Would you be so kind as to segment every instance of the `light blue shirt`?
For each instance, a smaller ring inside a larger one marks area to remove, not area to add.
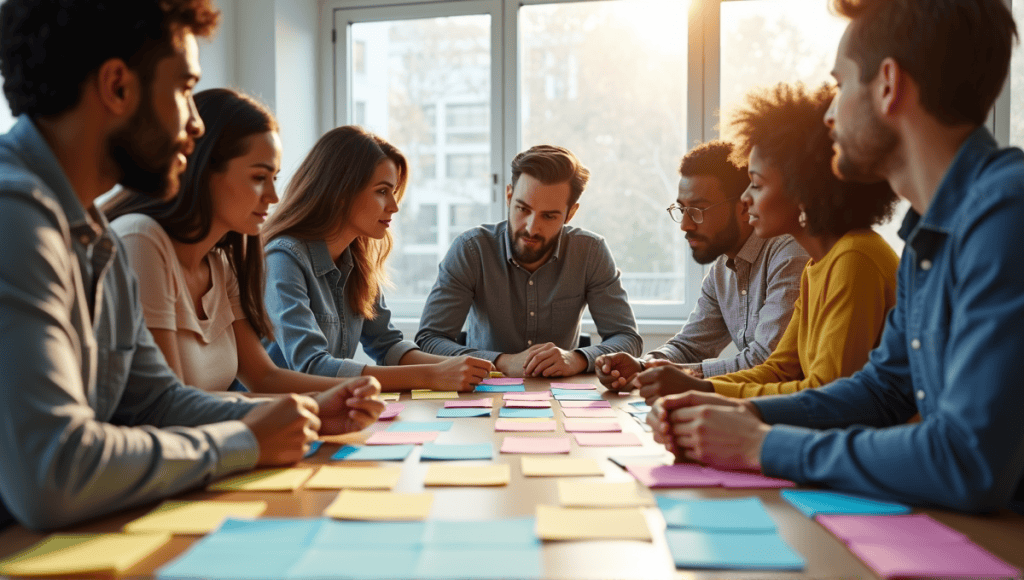
[[[1022,385],[1024,350],[1024,157],[1018,148],[1000,150],[985,127],[975,130],[958,151],[924,217],[909,210],[899,233],[906,243],[898,270],[897,303],[888,316],[880,344],[862,371],[816,390],[753,400],[768,423],[775,424],[762,445],[761,462],[765,474],[920,505],[937,505],[965,511],[992,510],[1024,498],[1024,389]],[[903,424],[917,412],[922,415],[919,423]]]
[[[238,419],[259,403],[231,402],[181,384],[168,366],[144,323],[137,284],[119,241],[100,212],[84,210],[52,151],[30,120],[23,115],[0,143],[0,307],[0,527],[12,517],[27,527],[38,529],[58,527],[148,502],[208,483],[223,474],[256,465],[259,447],[253,433]]]
[[[391,314],[381,293],[378,298],[375,318],[368,319],[350,307],[345,288],[353,267],[351,251],[347,248],[335,265],[324,241],[307,241],[288,236],[279,236],[266,245],[267,283],[265,293],[265,304],[274,328],[276,342],[266,344],[270,356],[278,366],[314,375],[333,377],[353,377],[361,374],[366,365],[351,360],[360,341],[365,352],[380,365],[397,365],[405,353],[418,348],[410,341],[405,341],[401,332],[391,324]]]

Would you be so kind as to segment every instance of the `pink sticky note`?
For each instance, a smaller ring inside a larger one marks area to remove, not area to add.
[[[516,421],[511,419],[497,418],[495,425],[495,431],[535,432],[548,431],[555,431],[556,424],[554,419],[543,421]]]
[[[563,406],[562,411],[565,417],[574,418],[615,418],[616,414],[614,410],[609,408],[598,408],[594,409],[584,408],[564,408]]]
[[[493,398],[484,398],[482,399],[452,400],[445,401],[444,407],[449,408],[493,408]]]
[[[596,386],[587,384],[561,383],[553,382],[550,387],[554,388],[572,390],[596,390]]]
[[[436,431],[424,432],[402,432],[383,431],[372,434],[365,442],[368,445],[418,444],[435,440],[440,433]]]
[[[504,407],[517,408],[551,408],[551,404],[549,401],[533,400],[521,400],[511,399],[504,402]]]
[[[405,406],[404,404],[393,403],[387,404],[385,409],[378,418],[378,420],[389,420],[393,419],[398,416],[401,411],[404,410]]]
[[[535,391],[533,392],[513,392],[503,393],[503,400],[551,400],[551,391]]]
[[[818,515],[815,519],[823,526],[845,542],[855,542],[880,543],[890,545],[909,542],[916,544],[932,544],[960,543],[968,540],[965,535],[944,525],[924,514],[908,515],[870,516],[848,515]]]
[[[713,487],[719,485],[720,479],[718,475],[709,472],[702,466],[695,464],[656,465],[628,464],[627,469],[636,479],[649,488],[676,487]]]
[[[577,419],[565,419],[563,423],[563,427],[566,432],[621,432],[621,427],[618,422],[610,421],[604,421],[596,422]]]
[[[642,443],[635,433],[574,433],[578,445],[583,446],[641,446]]]
[[[558,402],[562,408],[574,408],[595,409],[604,408],[609,409],[613,407],[610,402],[606,400],[594,401],[582,401],[562,400]]]
[[[502,386],[523,384],[524,380],[521,378],[488,378],[482,380],[480,384],[487,385],[498,385]]]
[[[918,545],[906,543],[895,546],[866,543],[850,543],[849,549],[878,574],[885,578],[910,577],[958,577],[981,578],[1003,577],[1020,578],[1021,571],[991,554],[975,544],[966,541],[960,544]]]
[[[711,468],[706,468],[707,471],[714,474],[720,478],[720,485],[727,488],[745,488],[749,489],[762,488],[771,488],[794,487],[795,483],[791,481],[787,480],[769,477],[759,473],[749,472],[720,470]]]
[[[509,436],[505,438],[500,451],[503,453],[535,453],[540,454],[569,453],[571,446],[570,441],[568,437],[523,437]]]

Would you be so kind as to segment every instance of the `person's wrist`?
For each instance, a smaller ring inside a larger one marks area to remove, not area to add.
[[[647,369],[647,361],[643,358],[637,358],[639,359],[635,359],[638,365],[641,372]]]

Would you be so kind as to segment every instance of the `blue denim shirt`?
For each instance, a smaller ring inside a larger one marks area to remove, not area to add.
[[[899,233],[906,242],[898,273],[897,304],[888,316],[882,339],[862,371],[821,388],[793,395],[753,400],[768,423],[775,424],[764,442],[760,460],[765,474],[921,505],[937,505],[965,511],[983,511],[1003,507],[1022,497],[1024,466],[1024,387],[1022,381],[1024,354],[1024,156],[1018,148],[1000,150],[987,129],[979,127],[961,146],[923,218],[911,209]],[[904,424],[917,411],[922,415],[920,423]]]
[[[120,243],[100,212],[83,208],[52,151],[28,117],[21,117],[9,133],[0,137],[0,429],[0,527],[12,518],[33,529],[58,527],[165,497],[203,484],[230,471],[252,467],[259,457],[254,434],[238,419],[258,403],[229,401],[180,384],[144,324],[137,282]]]
[[[345,293],[346,282],[354,266],[349,248],[341,255],[340,264],[335,264],[324,241],[308,241],[282,235],[266,245],[267,283],[265,293],[265,304],[274,328],[276,342],[266,344],[270,356],[278,366],[320,376],[339,377],[359,376],[366,365],[350,360],[355,355],[357,343],[361,342],[366,353],[380,365],[396,365],[406,353],[417,348],[413,342],[403,340],[403,334],[390,323],[391,316],[381,292],[376,305],[376,316],[370,320],[351,308]]]

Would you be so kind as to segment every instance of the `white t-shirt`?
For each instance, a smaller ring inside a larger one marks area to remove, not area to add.
[[[244,318],[237,281],[224,252],[216,249],[208,256],[212,286],[200,299],[207,318],[199,319],[185,283],[183,271],[169,236],[153,218],[140,214],[128,214],[111,222],[111,227],[123,241],[129,262],[139,278],[141,303],[148,328],[175,331],[184,383],[209,391],[225,391],[237,374],[238,364],[236,339],[232,327],[233,322]]]

